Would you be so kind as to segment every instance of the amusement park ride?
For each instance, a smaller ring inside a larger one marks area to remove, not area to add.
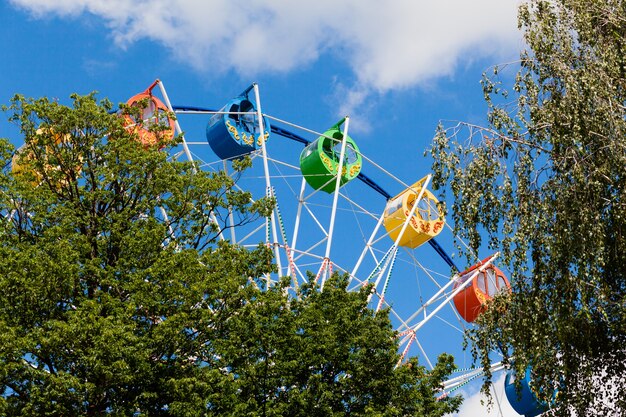
[[[451,230],[446,224],[438,200],[428,188],[431,178],[430,174],[409,186],[366,156],[348,133],[350,121],[347,117],[320,133],[262,113],[259,87],[255,83],[218,110],[199,107],[172,105],[163,83],[157,80],[147,89],[127,100],[130,107],[148,103],[142,111],[141,121],[124,115],[126,128],[133,131],[145,146],[153,145],[158,140],[149,126],[157,122],[164,127],[166,141],[182,134],[180,122],[191,117],[206,122],[205,139],[191,140],[183,136],[180,145],[171,152],[170,158],[195,161],[199,169],[232,172],[231,161],[248,155],[253,165],[238,178],[237,186],[251,192],[254,198],[270,196],[275,198],[276,206],[270,216],[248,225],[235,227],[234,213],[227,214],[229,221],[220,237],[243,246],[256,247],[261,240],[274,250],[277,275],[265,278],[270,281],[288,276],[294,289],[313,278],[322,290],[326,280],[334,270],[349,274],[349,290],[371,283],[375,290],[370,300],[372,309],[389,308],[391,319],[398,333],[402,357],[418,355],[421,362],[432,368],[432,356],[441,353],[442,342],[461,347],[464,330],[489,306],[488,302],[496,293],[510,288],[507,278],[494,264],[497,253],[461,271],[436,239]],[[512,372],[506,376],[505,393],[514,410],[528,417],[540,415],[548,406],[539,401],[532,388],[531,373],[529,369],[521,382],[521,392],[517,391]],[[482,368],[465,368],[447,382],[438,395],[446,396],[483,374]],[[378,172],[393,188],[394,196],[363,172],[365,166],[369,172]],[[491,366],[492,372],[503,370],[505,366],[498,361]],[[12,170],[24,169],[14,162]],[[190,130],[186,135],[197,137],[197,133]],[[176,113],[176,120],[167,116]]]

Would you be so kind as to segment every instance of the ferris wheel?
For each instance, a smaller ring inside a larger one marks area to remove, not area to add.
[[[431,176],[423,172],[409,182],[404,182],[367,155],[349,133],[349,116],[329,126],[315,129],[304,127],[263,112],[258,84],[254,84],[218,108],[172,104],[163,83],[157,79],[148,89],[130,98],[127,104],[132,106],[147,98],[148,106],[142,111],[143,124],[136,134],[147,145],[155,141],[147,127],[156,122],[163,124],[178,135],[183,135],[182,124],[186,126],[180,145],[171,152],[170,159],[194,161],[201,170],[235,172],[231,163],[243,157],[251,158],[252,166],[238,175],[237,186],[251,193],[254,199],[269,196],[277,202],[270,216],[244,226],[236,226],[235,213],[230,213],[219,237],[243,246],[255,247],[262,241],[273,250],[277,271],[268,281],[289,278],[293,289],[313,280],[323,289],[326,279],[335,271],[349,275],[349,290],[356,290],[367,284],[374,285],[369,304],[375,311],[388,307],[392,322],[398,333],[401,357],[418,356],[421,363],[432,368],[439,353],[454,353],[461,371],[447,382],[438,395],[445,396],[482,375],[482,369],[468,367],[472,360],[465,353],[465,362],[460,364],[457,353],[461,351],[464,331],[485,307],[485,302],[497,292],[509,286],[506,276],[494,265],[496,254],[461,270],[438,241],[452,241],[451,229],[443,218],[438,200],[429,189]],[[494,372],[504,368],[497,362],[491,366]],[[176,114],[176,121],[167,117],[168,111]],[[128,126],[137,126],[136,120],[128,120]]]

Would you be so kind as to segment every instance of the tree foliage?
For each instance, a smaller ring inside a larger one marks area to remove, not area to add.
[[[0,215],[0,414],[13,416],[68,415],[145,415],[150,416],[259,415],[411,415],[440,416],[459,407],[459,397],[436,402],[433,394],[453,368],[452,357],[442,356],[434,371],[428,372],[413,360],[399,368],[396,338],[385,313],[375,314],[367,308],[368,289],[348,294],[345,279],[334,275],[321,293],[314,285],[304,286],[297,295],[290,294],[284,282],[267,287],[265,277],[275,271],[270,250],[264,244],[251,251],[218,239],[229,209],[235,213],[241,224],[268,215],[273,203],[270,199],[252,202],[250,194],[234,187],[234,179],[222,172],[206,173],[190,163],[173,162],[158,148],[166,145],[162,140],[153,147],[144,147],[111,109],[111,104],[91,96],[73,96],[72,108],[44,99],[34,100],[16,96],[9,110],[24,135],[25,145],[15,155],[7,141],[0,139]],[[158,136],[164,131],[158,124],[151,127]],[[10,171],[11,163],[22,168]]]
[[[620,0],[531,0],[522,4],[518,16],[526,44],[514,80],[501,81],[502,67],[482,79],[490,124],[483,128],[466,124],[439,128],[432,149],[436,185],[454,196],[451,210],[458,233],[469,241],[471,252],[485,246],[501,251],[500,264],[508,266],[513,278],[512,295],[499,298],[482,318],[481,326],[471,333],[475,351],[487,365],[490,351],[501,350],[519,373],[529,364],[535,370],[537,390],[548,402],[555,386],[560,386],[556,407],[559,415],[623,415],[626,411],[622,381],[626,368],[626,164],[626,5]]]

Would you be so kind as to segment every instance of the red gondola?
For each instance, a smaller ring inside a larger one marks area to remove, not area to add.
[[[497,293],[504,290],[510,290],[510,284],[503,272],[492,264],[487,265],[480,272],[476,273],[476,270],[493,258],[489,257],[478,263],[472,266],[458,275],[454,288],[455,289],[467,282],[471,278],[472,282],[466,285],[454,298],[454,303],[457,310],[462,317],[468,322],[473,322],[482,312],[486,310],[488,301]]]

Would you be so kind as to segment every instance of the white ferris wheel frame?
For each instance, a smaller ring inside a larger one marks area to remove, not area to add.
[[[333,264],[331,260],[331,252],[339,198],[341,197],[364,212],[368,211],[340,191],[341,175],[336,175],[330,217],[327,228],[306,203],[319,189],[306,194],[306,180],[302,177],[293,229],[291,247],[287,243],[284,230],[280,231],[284,242],[279,241],[278,219],[281,217],[278,204],[273,209],[265,224],[261,224],[242,238],[237,239],[232,214],[230,216],[230,237],[233,242],[247,246],[247,241],[263,229],[270,230],[266,244],[273,248],[279,278],[284,276],[292,278],[297,289],[298,279],[307,282],[306,274],[301,270],[296,261],[305,256],[316,258],[321,264],[315,279],[320,279],[320,289],[323,289],[324,283],[334,267],[349,274],[349,287],[354,289],[374,279],[374,292],[370,295],[370,299],[375,295],[379,298],[375,310],[391,306],[385,299],[385,289],[388,285],[401,238],[418,206],[431,179],[431,174],[427,175],[409,214],[401,227],[400,233],[386,252],[380,258],[373,249],[374,244],[385,238],[389,239],[389,232],[379,233],[384,217],[384,213],[379,216],[370,215],[378,220],[370,236],[353,268],[349,271]],[[473,277],[480,273],[497,258],[497,253],[473,271],[472,276],[459,285],[451,292],[446,293],[455,282],[455,277],[451,276],[445,285],[441,285],[432,277],[431,272],[416,262],[439,288],[427,301],[423,302],[412,315],[404,319],[391,308],[390,312],[401,324],[397,329],[400,346],[402,350],[400,362],[405,358],[412,343],[416,344],[431,370],[434,366],[418,340],[417,332],[430,321],[434,319],[443,308],[450,305],[454,297],[471,283]],[[297,247],[301,221],[304,211],[310,216],[322,233],[323,237],[312,245],[303,250]],[[443,397],[483,375],[483,368],[462,369],[459,375],[444,382],[440,396]],[[253,91],[256,108],[255,115],[258,121],[259,132],[265,132],[264,118],[277,121],[319,136],[325,135],[263,113],[258,85],[254,83],[246,91]],[[260,149],[253,157],[261,157],[263,165],[264,179],[267,195],[275,197],[269,166],[269,162],[283,163],[268,157],[265,140],[260,140]],[[229,112],[201,110],[176,110],[172,105],[162,80],[156,80],[165,104],[170,111],[176,114],[218,114]],[[178,120],[175,119],[175,133],[180,136],[184,155],[190,163],[196,161],[188,145],[207,145],[207,142],[187,142]],[[366,280],[359,280],[357,275],[364,260],[368,255],[373,259],[377,266]],[[342,172],[350,119],[346,117],[343,125],[338,172]],[[382,170],[407,189],[411,187],[360,153],[362,157]],[[501,371],[506,368],[500,361],[491,365],[491,372]],[[315,248],[326,243],[323,257],[311,253]],[[287,253],[287,267],[282,266],[281,248]],[[224,160],[221,169],[227,170],[227,164]],[[224,233],[219,233],[219,239],[225,239]],[[162,209],[162,214],[167,220],[167,213]],[[412,323],[418,316],[422,317],[416,323]],[[213,214],[212,220],[218,225],[217,220]],[[456,317],[461,320],[459,314],[455,311]],[[291,168],[298,168],[283,162]],[[499,407],[500,399],[496,398]]]

